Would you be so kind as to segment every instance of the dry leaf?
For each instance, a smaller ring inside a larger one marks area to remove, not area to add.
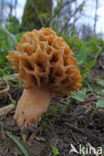
[[[43,137],[39,136],[36,136],[35,139],[39,141],[46,142],[46,141]]]
[[[3,127],[1,133],[3,141],[5,138],[6,140],[6,135],[4,130]]]
[[[29,138],[30,140],[34,140],[35,136],[36,138],[36,133],[34,131],[31,136]]]
[[[27,136],[25,133],[22,133],[21,136],[24,142],[25,140],[26,142]]]

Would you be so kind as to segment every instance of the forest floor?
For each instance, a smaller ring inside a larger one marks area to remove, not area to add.
[[[59,156],[80,156],[78,155],[84,156],[88,155],[86,150],[92,147],[94,147],[97,151],[98,147],[102,147],[104,153],[104,109],[99,109],[95,114],[91,121],[89,121],[90,116],[94,109],[96,105],[96,97],[86,98],[84,102],[80,103],[77,102],[73,99],[68,105],[68,101],[70,101],[70,96],[66,96],[62,98],[56,97],[53,98],[47,112],[43,115],[42,119],[38,125],[37,124],[37,128],[30,129],[24,132],[24,131],[19,129],[16,125],[14,121],[13,117],[15,110],[13,110],[8,114],[0,120],[0,156],[22,156],[23,154],[17,146],[5,133],[7,131],[11,133],[13,137],[15,137],[25,148],[28,152],[30,156],[51,156],[56,154],[57,156],[57,149],[59,152]],[[22,88],[20,87],[15,87],[11,86],[11,88],[8,93],[5,94],[0,96],[0,107],[2,107],[9,104],[9,101],[8,98],[10,94],[14,100],[15,99],[17,102],[22,92]],[[91,76],[94,78],[99,75],[103,78],[104,78],[104,69],[102,68],[97,64],[96,65],[92,71],[93,75]],[[86,154],[70,153],[71,148],[71,144],[72,145],[76,148],[79,153],[80,147],[86,152]],[[92,156],[94,156],[93,151],[91,155]],[[51,147],[57,147],[54,149]],[[67,109],[65,106],[66,103]],[[94,85],[94,81],[93,84],[91,85]]]

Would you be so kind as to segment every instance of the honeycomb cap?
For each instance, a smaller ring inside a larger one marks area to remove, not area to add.
[[[47,85],[56,95],[62,96],[67,94],[71,91],[77,90],[81,88],[81,83],[80,85],[81,79],[80,73],[77,66],[77,61],[72,51],[66,43],[62,37],[58,37],[54,31],[52,29],[48,28],[42,28],[39,30],[34,30],[30,32],[26,32],[21,38],[20,42],[16,45],[16,51],[12,50],[8,55],[7,57],[9,61],[13,64],[14,69],[19,72],[19,79],[23,81],[24,83],[23,87],[25,88],[29,88],[35,86],[39,87],[43,85]]]

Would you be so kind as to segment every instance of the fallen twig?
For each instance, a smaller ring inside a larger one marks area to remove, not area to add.
[[[15,106],[14,104],[11,104],[2,108],[0,108],[0,117],[7,115]]]
[[[7,93],[8,93],[9,90],[10,92],[10,81],[14,81],[18,79],[18,74],[14,74],[10,76],[6,76],[1,79],[0,80],[0,86],[3,86],[3,89],[1,90],[0,91],[0,95]],[[4,88],[5,84],[6,86],[6,88]],[[20,86],[19,85],[19,87],[20,87]]]
[[[68,123],[64,123],[69,126],[70,126],[70,127],[75,129],[80,132],[84,134],[86,134],[91,137],[96,138],[96,139],[104,141],[104,139],[99,137],[97,137],[91,133],[87,131],[83,130],[80,128],[80,129],[77,127]]]
[[[6,82],[7,86],[5,89],[1,90],[0,89],[0,94],[3,94],[9,91],[10,87],[8,81],[6,79],[2,79]]]
[[[84,102],[82,103],[87,103],[98,100],[104,97],[93,97],[91,98],[86,98]]]
[[[70,131],[73,137],[77,144],[79,144],[79,142],[76,137],[73,133],[71,129],[70,130]]]

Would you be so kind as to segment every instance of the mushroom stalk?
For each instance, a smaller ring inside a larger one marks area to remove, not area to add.
[[[17,106],[14,118],[16,121],[18,125],[18,126],[23,127],[29,127],[33,124],[36,124],[39,120],[41,116],[44,112],[46,112],[48,106],[51,100],[52,95],[52,91],[47,87],[45,86],[41,86],[43,87],[37,87],[26,89],[24,89],[23,93],[17,105]]]

